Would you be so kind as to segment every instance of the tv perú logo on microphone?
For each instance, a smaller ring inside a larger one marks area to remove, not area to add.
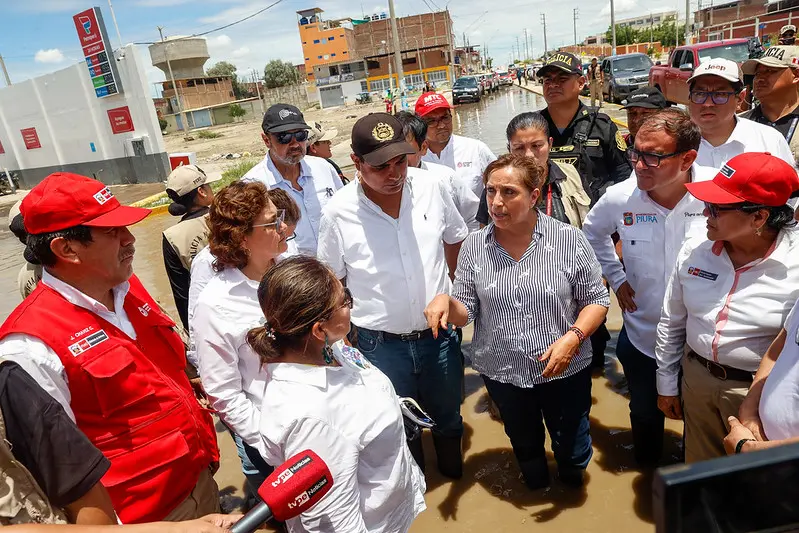
[[[283,483],[285,483],[298,471],[309,464],[310,464],[311,460],[310,456],[303,456],[301,459],[278,474],[277,478],[271,483],[273,488],[278,486]]]

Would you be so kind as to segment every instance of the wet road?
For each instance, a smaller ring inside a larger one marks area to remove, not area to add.
[[[613,355],[611,342],[605,372],[594,376],[591,421],[594,455],[587,472],[587,483],[583,490],[567,490],[555,480],[549,490],[530,492],[520,481],[517,467],[501,424],[491,419],[486,409],[486,394],[479,375],[467,369],[467,396],[462,409],[466,430],[464,442],[465,458],[464,478],[456,483],[437,476],[432,441],[425,441],[428,459],[428,477],[427,509],[414,524],[411,533],[454,532],[474,533],[486,531],[519,532],[534,530],[538,532],[653,532],[651,505],[651,473],[636,469],[632,456],[625,383]],[[506,152],[504,130],[510,118],[521,112],[540,108],[545,104],[541,97],[517,87],[504,89],[476,104],[458,105],[454,112],[456,133],[481,138],[497,154]],[[137,274],[156,299],[176,317],[169,285],[164,270],[161,251],[161,232],[177,220],[166,214],[152,216],[131,229],[137,239],[134,267]],[[22,245],[0,224],[0,313],[4,318],[20,300],[16,285],[16,276],[22,261]],[[234,501],[241,495],[242,477],[238,458],[227,433],[219,432],[223,463],[216,477],[224,493]],[[669,452],[674,454],[682,425],[669,421]],[[609,325],[613,330],[620,326],[618,308],[614,309]],[[468,355],[471,330],[466,330],[465,349]]]

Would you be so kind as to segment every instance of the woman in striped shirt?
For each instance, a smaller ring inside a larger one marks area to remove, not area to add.
[[[605,319],[610,298],[602,282],[601,269],[586,238],[580,230],[551,218],[536,208],[544,178],[542,170],[533,159],[514,155],[505,155],[489,165],[484,174],[488,203],[493,223],[468,237],[461,248],[452,296],[444,294],[437,296],[424,311],[434,334],[451,323],[460,327],[475,321],[472,365],[482,376],[491,397],[497,404],[527,486],[534,490],[550,485],[544,446],[544,424],[549,431],[561,481],[572,486],[582,486],[584,473],[592,454],[588,417],[591,404],[591,345],[584,342]]]

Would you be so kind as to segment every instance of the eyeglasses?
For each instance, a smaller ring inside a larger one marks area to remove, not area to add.
[[[284,226],[285,214],[285,210],[279,208],[276,215],[275,221],[269,223],[259,224],[253,224],[252,228],[260,227],[264,227],[275,226],[276,231],[278,231]]]
[[[729,99],[737,93],[733,91],[690,91],[690,100],[695,104],[704,104],[710,97],[714,105],[723,105],[728,103]]]
[[[294,139],[299,142],[303,142],[307,140],[309,136],[308,130],[301,130],[294,132],[284,132],[273,134],[276,138],[279,143],[285,145],[290,143]]]
[[[354,305],[354,301],[350,290],[346,287],[344,287],[343,290],[344,295],[342,303],[326,314],[320,319],[323,321],[328,320],[333,314],[336,310],[346,307],[352,309]]]
[[[431,119],[427,118],[422,120],[426,123],[428,127],[436,127],[440,125],[440,124],[444,124],[448,123],[452,121],[452,117],[451,113],[448,113],[436,119]]]
[[[713,203],[703,202],[705,208],[708,212],[711,218],[718,218],[720,212],[729,211],[734,211],[753,212],[768,207],[763,205],[754,205],[740,204],[728,206],[721,206]]]
[[[656,154],[639,151],[633,148],[628,148],[627,153],[630,160],[634,165],[640,160],[642,160],[646,168],[658,168],[660,165],[662,160],[684,153],[682,151],[666,154]]]

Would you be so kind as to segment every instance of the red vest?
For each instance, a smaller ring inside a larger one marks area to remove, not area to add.
[[[198,404],[185,372],[184,344],[173,329],[175,323],[162,312],[134,275],[123,307],[138,336],[135,341],[113,325],[86,309],[73,305],[43,282],[17,307],[0,328],[0,340],[11,333],[21,333],[39,338],[57,354],[63,364],[71,393],[71,405],[78,426],[111,462],[111,467],[102,480],[123,523],[160,521],[191,493],[202,471],[219,458],[212,417]]]

